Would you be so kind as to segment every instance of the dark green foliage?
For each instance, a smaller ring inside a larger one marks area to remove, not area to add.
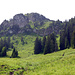
[[[58,50],[58,46],[56,41],[56,37],[54,33],[52,33],[52,34],[47,36],[47,39],[45,35],[43,38],[42,45],[41,44],[41,39],[38,39],[38,37],[36,38],[34,48],[34,54],[45,53],[43,54],[51,53]]]
[[[49,34],[46,40],[44,51],[44,54],[51,53],[58,50],[58,46],[56,41],[56,37],[54,33],[53,32],[50,36]]]
[[[60,50],[66,49],[65,48],[65,32],[63,30],[60,34]]]
[[[71,44],[72,48],[75,48],[75,30],[72,34]]]
[[[21,37],[21,38],[22,45],[26,44],[25,43],[23,39],[23,37]]]
[[[42,53],[43,51],[45,46],[46,40],[46,36],[43,37],[42,46]]]
[[[17,49],[16,51],[14,47],[13,50],[11,57],[14,58],[18,56],[18,52]]]
[[[44,49],[44,54],[50,53],[51,46],[49,45],[51,45],[50,42],[50,37],[48,36],[46,40],[46,41]]]
[[[34,49],[34,54],[38,54],[42,52],[42,50],[41,39],[38,39],[38,36],[35,41],[35,42],[34,46],[35,44]]]
[[[8,55],[6,53],[8,49],[9,48],[13,48],[13,44],[9,42],[11,41],[9,36],[7,39],[6,36],[3,40],[1,37],[0,42],[0,56],[3,56],[1,57]]]
[[[6,50],[6,47],[3,47],[2,49],[1,56],[3,57],[7,55],[6,52],[7,48]]]

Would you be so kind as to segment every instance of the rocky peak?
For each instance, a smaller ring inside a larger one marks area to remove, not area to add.
[[[13,19],[14,23],[13,21],[14,25],[19,25],[20,28],[23,27],[29,23],[28,17],[23,15],[24,14],[18,14],[14,16]]]
[[[29,19],[30,20],[33,22],[39,21],[39,22],[47,20],[47,21],[50,20],[44,17],[44,16],[37,13],[29,13],[31,14],[27,14],[27,16]]]
[[[8,21],[9,20],[4,20],[0,26],[0,35],[7,35],[11,34],[9,35],[13,34],[11,35],[21,33],[21,34],[24,33],[28,33],[26,34],[31,33],[35,33],[39,35],[47,35],[53,32],[54,31],[57,33],[59,33],[60,28],[61,30],[61,26],[59,28],[59,25],[61,25],[60,22],[59,20],[56,24],[56,22],[53,23],[54,22],[50,20],[45,17],[44,16],[37,13],[30,13],[25,15],[21,14],[16,14],[13,18]],[[46,26],[47,24],[47,28]],[[51,25],[52,24],[52,27]]]
[[[9,22],[6,20],[4,20],[1,25],[7,27],[9,26]]]

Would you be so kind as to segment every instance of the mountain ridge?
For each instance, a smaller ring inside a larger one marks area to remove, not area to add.
[[[61,29],[61,26],[57,25],[54,26],[54,24],[56,21],[51,20],[42,15],[41,15],[37,13],[29,13],[24,15],[21,13],[19,14],[15,14],[17,15],[13,16],[13,19],[8,20],[10,21],[6,20],[5,20],[1,23],[0,28],[0,35],[9,35],[21,33],[36,33],[36,34],[44,36],[45,35],[52,34],[50,33],[55,32],[57,35]],[[62,22],[58,20],[57,23],[58,21],[61,25]]]

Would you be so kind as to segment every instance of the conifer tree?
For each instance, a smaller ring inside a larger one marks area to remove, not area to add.
[[[41,43],[41,39],[38,39],[38,36],[35,41],[34,48],[34,54],[38,54],[41,53],[42,46]]]
[[[17,49],[16,51],[14,47],[13,50],[11,57],[14,58],[18,56],[18,52]]]
[[[71,43],[72,48],[75,48],[75,30],[72,34]]]
[[[65,32],[63,31],[61,31],[60,36],[60,50],[64,50],[65,48]]]
[[[2,50],[1,55],[2,57],[7,55],[6,52],[6,47],[3,47]]]
[[[42,48],[42,53],[43,51],[45,46],[46,40],[46,36],[43,37]]]
[[[53,32],[50,36],[51,42],[51,50],[52,48],[51,52],[54,52],[55,50],[55,49],[56,37],[54,33]]]
[[[50,53],[50,48],[51,50],[50,43],[50,37],[49,34],[46,40],[44,51],[44,54]]]

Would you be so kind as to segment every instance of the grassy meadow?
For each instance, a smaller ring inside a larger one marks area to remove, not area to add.
[[[19,57],[20,58],[10,58],[12,51],[12,49],[10,49],[7,53],[8,56],[6,57],[1,57],[0,60],[0,75],[75,75],[75,49],[67,49],[60,51],[44,55],[42,54],[36,54],[35,56],[34,51],[34,42],[36,38],[36,36],[28,35],[23,36],[25,44],[23,45],[22,46],[21,38],[20,36],[14,35],[14,40],[12,40],[13,36],[11,38],[11,42],[15,43],[14,44],[14,45],[18,51]],[[57,40],[59,41],[59,37]],[[64,53],[64,57],[63,55]]]

